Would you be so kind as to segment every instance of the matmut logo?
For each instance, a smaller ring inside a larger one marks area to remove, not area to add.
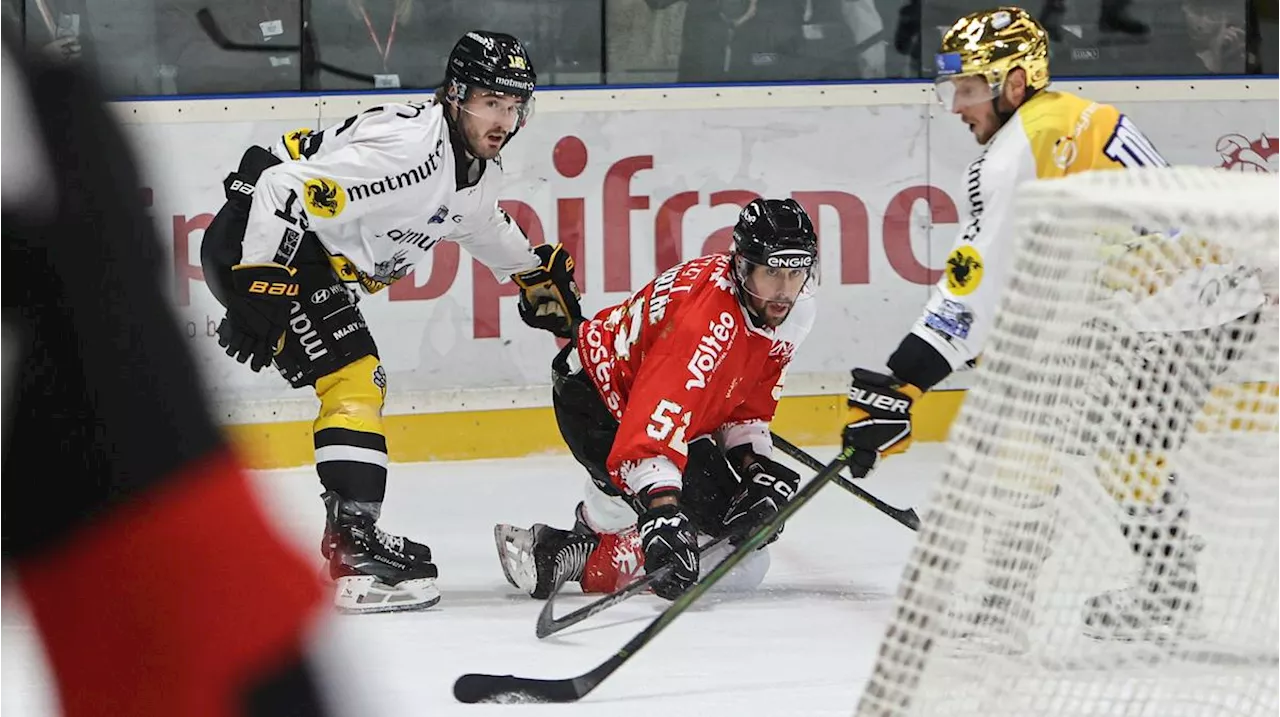
[[[439,153],[433,153],[419,165],[407,171],[394,175],[387,175],[375,181],[352,186],[347,189],[347,194],[352,202],[360,201],[369,197],[395,191],[403,188],[415,186],[431,177],[440,167]]]

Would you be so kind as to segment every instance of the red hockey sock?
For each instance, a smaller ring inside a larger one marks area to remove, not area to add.
[[[624,532],[615,534],[600,534],[600,544],[588,557],[580,583],[584,593],[610,593],[631,582],[643,572],[644,556],[637,531],[633,528],[628,528]]]

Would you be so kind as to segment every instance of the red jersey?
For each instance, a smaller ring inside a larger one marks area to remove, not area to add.
[[[616,485],[631,494],[655,486],[681,486],[689,441],[712,435],[724,450],[750,443],[758,456],[771,455],[769,430],[789,362],[812,325],[815,312],[812,298],[798,301],[785,322],[776,329],[755,327],[738,299],[729,255],[718,254],[692,259],[667,270],[624,303],[603,310],[577,328],[577,356],[608,408],[621,423],[606,464]]]

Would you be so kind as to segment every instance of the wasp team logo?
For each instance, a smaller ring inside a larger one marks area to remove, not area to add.
[[[305,205],[311,215],[323,218],[332,218],[337,216],[345,209],[346,195],[342,188],[333,180],[325,178],[317,178],[308,180],[304,183]]]
[[[1257,140],[1251,140],[1240,134],[1224,135],[1218,139],[1215,148],[1221,159],[1220,168],[1231,171],[1265,173],[1280,171],[1280,155],[1277,151],[1279,138],[1262,133]]]
[[[980,285],[983,272],[983,260],[977,249],[969,245],[964,245],[958,247],[951,252],[946,261],[945,273],[948,289],[953,295],[962,296],[970,294]]]

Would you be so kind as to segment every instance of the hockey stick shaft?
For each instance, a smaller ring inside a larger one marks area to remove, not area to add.
[[[247,52],[274,53],[302,52],[303,47],[299,44],[254,44],[234,42],[226,36],[207,7],[196,12],[196,18],[202,29],[212,42],[220,48],[228,51]],[[376,83],[373,75],[358,72],[335,66],[319,60],[312,60],[315,66],[332,74],[372,85]]]
[[[563,585],[559,586],[548,598],[539,615],[535,631],[538,638],[543,638],[579,623],[648,589],[653,582],[662,578],[671,570],[673,566],[665,566],[652,573],[639,578],[619,589],[559,618],[552,617],[554,599]],[[708,542],[699,549],[699,555],[706,555],[708,551],[727,540],[731,536],[725,535]]]
[[[504,675],[464,674],[454,683],[455,698],[464,703],[484,701],[514,701],[519,700],[561,702],[575,701],[589,693],[639,651],[750,554],[764,544],[777,528],[814,497],[826,483],[836,476],[855,451],[847,446],[790,500],[773,519],[760,526],[700,581],[678,597],[654,620],[605,661],[587,673],[573,678],[545,680]]]
[[[886,503],[843,476],[837,475],[832,479],[839,486],[911,530],[918,531],[920,523],[919,517],[913,508],[900,509]],[[771,433],[773,445],[802,464],[814,470],[819,470],[824,467],[818,459],[775,433]]]

